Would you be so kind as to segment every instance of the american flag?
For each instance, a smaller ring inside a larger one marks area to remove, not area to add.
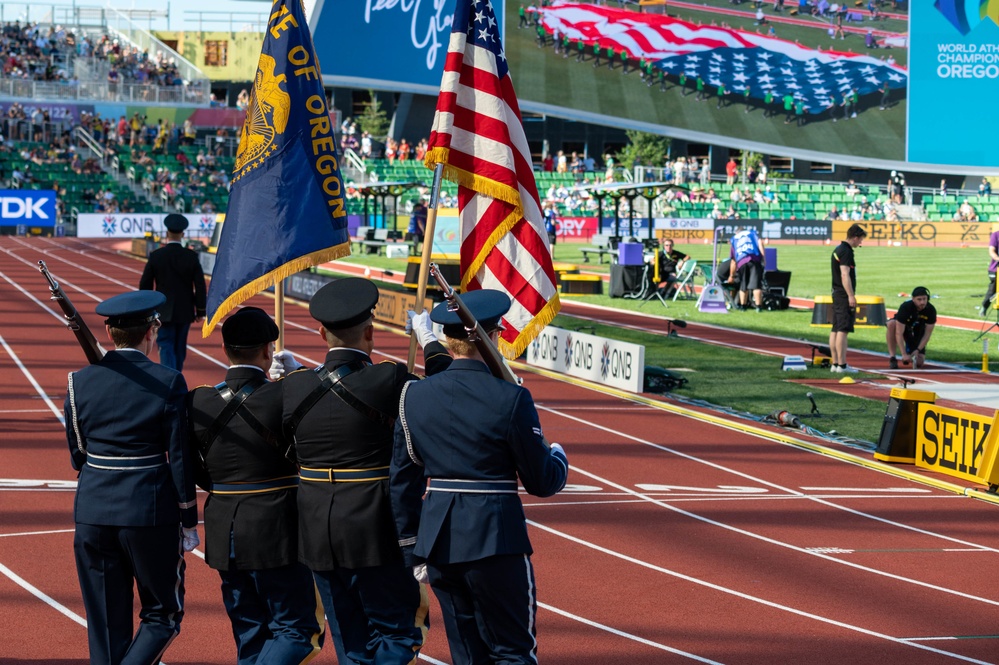
[[[550,249],[539,202],[530,153],[491,2],[487,0],[457,0],[439,98],[425,163],[430,168],[442,162],[445,177],[459,184],[458,198],[461,233],[460,265],[463,289],[491,288],[507,292],[513,304],[504,319],[505,329],[499,347],[507,357],[518,357],[542,329],[554,318],[560,307]]]
[[[886,81],[891,89],[905,89],[908,78],[907,69],[869,55],[811,49],[796,43],[743,30],[695,24],[672,17],[584,4],[562,3],[542,10],[544,29],[590,45],[597,43],[603,48],[613,47],[618,53],[623,49],[634,59],[647,58],[669,75],[679,76],[683,72],[691,81],[699,77],[708,85],[717,88],[724,84],[726,91],[741,95],[748,86],[751,98],[762,99],[769,90],[779,99],[789,94],[803,102],[806,113],[821,114],[834,102],[840,104],[844,94],[855,92],[860,97],[879,92]]]

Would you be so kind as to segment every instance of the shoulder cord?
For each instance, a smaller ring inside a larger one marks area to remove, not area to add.
[[[405,411],[405,401],[407,391],[412,382],[406,382],[403,386],[400,396],[399,407],[399,421],[402,427],[405,436],[407,451],[411,460],[417,465],[422,467],[425,465],[413,448],[410,430],[407,421]]]
[[[86,454],[86,449],[84,445],[84,441],[81,435],[78,423],[77,409],[76,405],[74,385],[74,373],[70,372],[68,376],[68,394],[70,403],[72,418],[72,426],[77,439],[77,447],[81,453]]]

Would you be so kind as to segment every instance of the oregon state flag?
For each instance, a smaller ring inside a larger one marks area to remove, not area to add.
[[[242,302],[298,271],[351,253],[344,188],[332,126],[314,46],[300,0],[275,0],[272,6],[238,148],[228,204],[207,299],[207,314],[202,333],[207,337],[223,317]]]

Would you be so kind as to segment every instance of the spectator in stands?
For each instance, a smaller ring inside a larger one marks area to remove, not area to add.
[[[828,221],[834,221],[840,219],[840,214],[835,204],[832,204],[829,211],[827,214],[825,219]]]
[[[983,177],[978,189],[980,196],[990,196],[992,190],[990,181],[986,178]]]
[[[954,221],[969,222],[978,222],[978,215],[976,210],[972,204],[965,198],[960,205],[954,216]]]
[[[241,111],[246,111],[249,105],[250,97],[248,90],[244,88],[238,93],[236,101],[236,108]]]
[[[408,161],[411,156],[411,146],[406,138],[402,138],[398,145],[397,152],[397,159],[400,161]]]
[[[734,184],[736,175],[738,170],[738,165],[734,157],[730,156],[730,158],[726,164],[726,184],[730,186]]]
[[[935,326],[937,315],[934,306],[929,303],[930,291],[921,285],[913,289],[911,299],[902,304],[887,325],[886,338],[889,356],[889,369],[898,369],[898,361],[896,357],[896,350],[901,350],[901,358],[904,365],[911,362],[914,370],[924,365],[927,346]]]
[[[846,184],[844,192],[848,197],[852,198],[856,197],[859,193],[859,189],[855,183],[854,179],[849,179],[847,184]]]

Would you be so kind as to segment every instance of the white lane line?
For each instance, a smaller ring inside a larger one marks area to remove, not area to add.
[[[637,498],[643,498],[650,503],[701,522],[772,545],[826,560],[830,562],[904,583],[999,607],[999,600],[977,596],[851,562],[771,538],[687,511],[614,482],[576,466],[572,470],[596,481],[601,482],[617,490],[631,494]],[[897,527],[962,545],[995,552],[995,549],[928,531],[839,506],[833,503],[813,497],[808,497],[788,488],[780,488],[786,492],[826,506]],[[746,478],[752,478],[747,474],[726,468],[717,464],[688,455],[661,445],[565,414],[559,414],[563,417],[671,453]],[[781,486],[761,479],[753,479],[757,482],[776,488]],[[547,407],[543,410],[559,413]]]
[[[804,491],[827,492],[859,492],[876,493],[880,492],[889,493],[924,493],[929,494],[933,491],[927,488],[909,487],[870,488],[866,488],[822,487],[803,487],[798,488]]]
[[[539,607],[586,625],[641,644],[677,655],[683,656],[699,662],[717,665],[723,665],[719,662],[657,642],[640,637],[585,618],[547,604],[538,602]]]
[[[7,343],[5,339],[0,334],[0,343],[6,352],[35,389],[38,394],[63,426],[65,426],[64,416],[61,409],[55,405],[33,376],[13,350]]]
[[[44,603],[83,627],[87,626],[87,620],[55,600],[16,574],[6,566],[0,563],[0,572]]]
[[[7,537],[34,536],[57,534],[74,533],[76,529],[61,529],[59,530],[52,530],[28,532],[21,532],[0,534],[0,538]]]
[[[531,520],[527,520],[528,524],[543,531],[590,549],[653,571],[662,573],[669,576],[762,605],[875,638],[979,665],[994,665],[994,663],[979,660],[908,641],[865,628],[818,615],[719,585],[650,563],[596,544]]]
[[[842,506],[821,497],[807,495],[801,492],[710,461],[702,458],[687,454],[673,448],[660,444],[601,425],[588,420],[564,413],[559,410],[539,405],[538,410],[552,413],[572,421],[603,431],[612,435],[651,447],[677,456],[781,491],[793,496],[803,498],[815,503],[898,528],[941,539],[961,545],[999,553],[998,549],[935,532]],[[794,448],[791,444],[772,440],[762,436],[741,430],[735,430],[744,435]],[[608,485],[639,496],[644,496],[627,488],[604,480]],[[816,451],[802,450],[819,456]],[[710,423],[724,429],[725,425]]]

